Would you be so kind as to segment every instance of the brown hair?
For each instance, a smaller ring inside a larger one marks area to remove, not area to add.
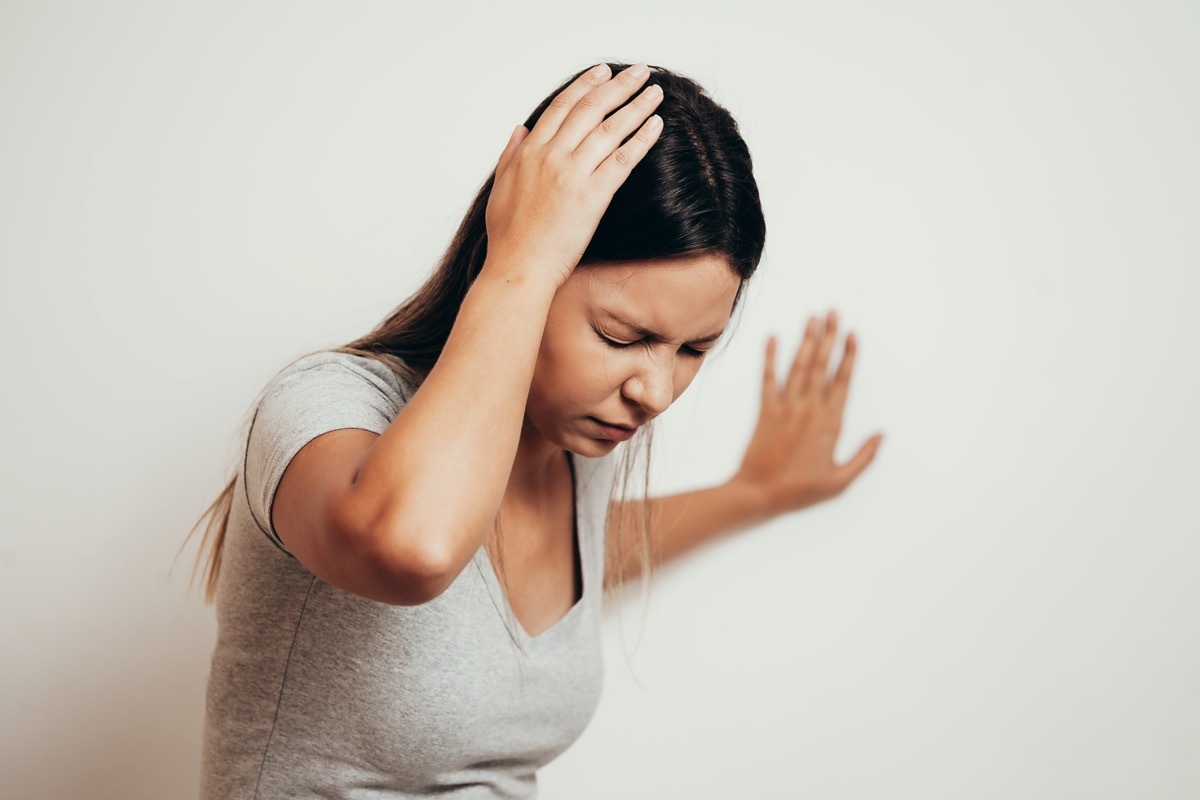
[[[737,299],[760,261],[765,239],[765,224],[749,151],[732,116],[692,79],[653,64],[649,82],[662,86],[665,95],[657,110],[664,123],[658,139],[614,195],[578,267],[597,261],[638,261],[710,254],[722,256],[742,280]],[[466,293],[483,266],[487,250],[485,212],[495,177],[494,170],[482,185],[435,270],[421,287],[364,337],[329,350],[372,358],[386,364],[413,387],[419,386],[441,354]],[[204,564],[204,601],[211,603],[216,595],[224,541],[237,478],[237,470],[186,536],[184,546],[201,523],[208,519],[191,579]],[[635,502],[608,524],[635,526],[640,544],[637,554],[606,551],[606,576],[617,577],[633,557],[646,581],[651,571],[648,504]],[[644,478],[641,495],[647,496],[652,425],[646,424],[623,450],[611,496],[615,499],[634,499],[630,485],[641,455]],[[548,95],[525,121],[530,130],[553,99],[585,71],[581,69]],[[609,62],[613,75],[630,65]]]

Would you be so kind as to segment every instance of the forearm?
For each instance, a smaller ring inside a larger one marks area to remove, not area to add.
[[[373,446],[362,465],[353,490],[359,494],[355,506],[364,510],[364,531],[383,562],[418,557],[443,566],[452,578],[484,541],[501,502],[516,453],[537,354],[555,287],[551,282],[524,276],[529,272],[492,273],[487,265],[464,299],[441,356],[416,392]]]
[[[769,519],[774,513],[767,498],[751,485],[733,480],[714,487],[649,499],[650,561],[652,566],[659,566],[705,543]],[[640,574],[642,566],[638,553],[639,545],[633,524],[620,524],[612,534],[620,539],[616,544],[622,557],[605,582],[612,584],[626,581]],[[644,513],[646,500],[615,502],[608,511],[614,519],[630,521],[635,515]]]

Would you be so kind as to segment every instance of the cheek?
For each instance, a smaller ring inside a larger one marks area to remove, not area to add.
[[[547,337],[543,341],[535,370],[531,392],[531,403],[541,408],[552,407],[559,409],[583,409],[590,412],[595,403],[604,399],[620,386],[621,370],[627,366],[623,363],[629,357],[626,353],[609,348],[589,328],[587,332],[567,337]]]
[[[637,355],[632,348],[628,350],[615,349],[600,341],[594,335],[590,338],[596,341],[585,341],[578,349],[576,366],[579,391],[593,399],[603,399],[619,389],[627,375],[632,371]]]

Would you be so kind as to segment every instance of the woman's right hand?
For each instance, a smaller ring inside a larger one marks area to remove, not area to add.
[[[615,192],[654,143],[663,127],[658,115],[647,118],[663,98],[660,86],[648,86],[637,98],[605,120],[605,115],[625,102],[650,76],[645,64],[634,65],[611,77],[607,64],[600,64],[574,81],[551,102],[530,132],[518,125],[500,157],[485,215],[488,243],[488,270],[549,270],[547,277],[560,287],[578,264]],[[621,146],[621,141],[636,130],[636,134]]]

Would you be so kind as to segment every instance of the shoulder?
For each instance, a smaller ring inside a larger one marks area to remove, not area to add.
[[[347,428],[358,428],[382,434],[416,389],[391,367],[379,359],[333,351],[317,351],[297,358],[276,373],[265,385],[254,405],[248,438],[247,465],[259,462],[273,468],[286,465],[291,456],[309,441],[325,432]]]
[[[307,444],[323,434],[336,430],[359,429],[382,435],[415,391],[406,379],[380,359],[333,351],[317,351],[297,358],[276,373],[266,384],[254,405],[245,442],[245,452],[242,467],[246,494],[253,517],[260,528],[281,544],[271,525],[273,498],[284,473],[294,456]]]
[[[323,387],[327,389],[342,387],[347,390],[357,388],[361,390],[373,389],[403,405],[415,391],[413,384],[381,359],[330,350],[322,350],[306,354],[294,360],[276,373],[263,389],[264,396],[288,387],[302,386]]]

